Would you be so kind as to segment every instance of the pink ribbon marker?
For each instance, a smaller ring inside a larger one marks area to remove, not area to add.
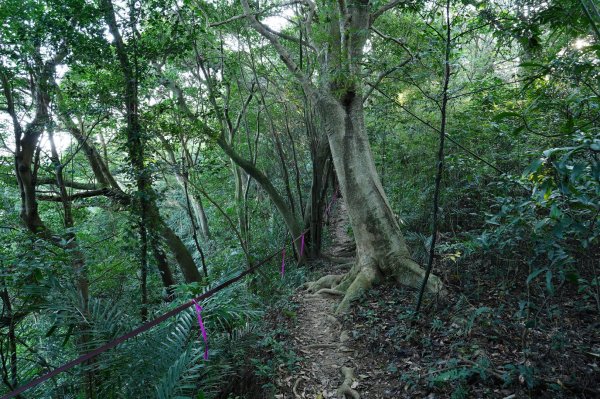
[[[284,276],[285,270],[285,254],[286,252],[285,247],[283,247],[282,256],[281,274],[282,278]]]
[[[204,340],[205,346],[204,356],[204,360],[208,360],[208,342],[207,335],[203,322],[201,314],[202,308],[197,302],[195,299],[192,299],[193,303],[194,303],[198,320],[198,322],[203,340]]]
[[[301,236],[301,245],[300,254],[300,258],[302,258],[305,244],[305,240],[304,233],[302,233]]]

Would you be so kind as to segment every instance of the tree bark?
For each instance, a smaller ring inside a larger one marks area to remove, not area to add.
[[[309,229],[309,242],[307,246],[311,257],[315,258],[319,256],[321,252],[323,224],[324,196],[327,189],[327,180],[330,168],[330,159],[331,155],[328,142],[327,137],[324,133],[319,133],[315,125],[313,110],[305,100],[305,122],[308,135],[311,141],[312,178],[310,196],[307,202],[304,214],[304,223]]]
[[[56,67],[67,55],[67,49],[63,46],[52,59],[42,63],[42,58],[38,48],[33,56],[39,68],[32,85],[32,101],[35,108],[33,120],[23,129],[18,118],[14,100],[12,88],[7,75],[4,70],[0,70],[0,78],[7,103],[7,110],[12,119],[15,135],[15,172],[21,196],[21,210],[20,217],[31,233],[71,253],[71,263],[75,279],[77,290],[82,302],[80,311],[85,319],[88,314],[89,296],[89,284],[84,255],[73,232],[68,232],[62,237],[53,233],[43,222],[39,213],[36,193],[37,183],[37,170],[39,163],[39,141],[46,128],[51,127],[52,122],[49,111],[49,106],[51,98],[50,91]],[[55,165],[55,171],[56,181],[61,193],[61,200],[65,214],[65,228],[71,228],[74,224],[71,212],[71,204],[66,195],[66,191],[62,174],[62,167],[52,139],[52,132],[49,128],[50,141],[52,148],[52,160]],[[94,371],[86,371],[87,382],[84,387],[86,397],[93,398],[94,394]],[[92,337],[82,328],[78,343],[81,348],[86,348]]]
[[[15,330],[16,326],[16,321],[13,315],[12,305],[10,295],[5,285],[0,293],[0,297],[3,303],[3,309],[2,314],[9,320],[7,337],[8,343],[8,361],[10,370],[7,370],[6,364],[3,364],[3,381],[11,390],[17,388],[19,381],[18,376],[17,351],[16,334]]]
[[[412,260],[398,223],[390,206],[376,171],[364,123],[364,115],[361,96],[355,96],[344,105],[332,99],[319,103],[319,110],[324,122],[340,189],[347,206],[348,213],[356,243],[357,259],[355,266],[336,288],[347,292],[338,309],[342,311],[348,309],[350,302],[374,284],[382,281],[386,278],[393,278],[400,283],[419,288],[424,276],[424,270]],[[427,289],[432,293],[441,290],[441,283],[436,276],[431,276]]]

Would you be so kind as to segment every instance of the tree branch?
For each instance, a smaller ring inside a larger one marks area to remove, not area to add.
[[[75,189],[88,190],[97,190],[99,187],[94,184],[77,182],[73,181],[64,181],[64,185]],[[47,177],[39,178],[37,180],[38,185],[56,185],[57,183],[55,178]]]
[[[282,32],[278,32],[265,25],[263,25],[263,26],[268,32],[281,38],[286,40],[291,41],[309,48],[314,51],[316,52],[316,50],[313,46],[313,45],[308,42]]]
[[[298,66],[292,58],[292,57],[288,50],[280,43],[277,37],[273,34],[261,23],[257,19],[252,11],[251,11],[247,0],[242,0],[242,5],[247,16],[247,18],[252,28],[268,40],[269,40],[279,55],[281,59],[293,75],[295,76],[302,86],[306,94],[311,97],[317,97],[318,90],[316,88],[310,80]]]
[[[111,194],[111,190],[108,188],[103,188],[95,190],[91,190],[73,194],[65,197],[58,196],[42,195],[38,195],[38,199],[43,201],[60,202],[64,200],[68,201],[72,201],[78,199],[89,198],[97,196],[108,196]]]
[[[380,84],[383,79],[406,65],[410,62],[412,61],[412,57],[410,57],[397,66],[389,70],[381,72],[378,77],[376,81],[373,83],[369,83],[366,85],[370,86],[369,90],[363,97],[363,104],[373,92],[378,85]]]
[[[259,15],[269,11],[274,8],[284,7],[297,4],[305,4],[308,2],[305,0],[294,0],[284,3],[275,5],[256,12],[252,13],[252,15]],[[245,14],[240,14],[224,20],[218,22],[212,23],[207,26],[211,27],[218,27],[240,19],[246,18],[250,14],[244,13]]]
[[[404,42],[398,39],[383,33],[376,28],[372,26],[371,25],[370,29],[379,36],[384,39],[392,41],[397,44],[401,47],[408,53],[410,58],[413,60],[414,56],[411,51],[406,45]]]
[[[376,19],[389,10],[390,10],[399,5],[405,3],[405,0],[392,0],[372,13],[370,19],[370,24],[372,24]]]

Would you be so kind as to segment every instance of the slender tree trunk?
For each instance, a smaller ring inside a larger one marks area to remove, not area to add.
[[[219,120],[224,141],[230,148],[235,149],[235,139],[237,131],[239,127],[239,122],[242,115],[241,113],[235,126],[229,113],[229,85],[226,85],[227,89],[227,93],[224,99],[225,104],[224,107],[220,107],[217,102],[217,92],[214,86],[210,70],[206,65],[204,60],[196,47],[197,55],[197,62],[206,77],[206,84],[208,88],[209,96],[210,101],[216,114],[220,115]],[[245,181],[247,184],[247,179],[244,175],[244,171],[234,160],[230,158],[230,165],[234,181],[234,198],[236,206],[236,211],[238,219],[238,226],[244,241],[243,246],[247,249],[249,237],[249,232],[247,229],[247,218],[244,191]],[[253,97],[253,86],[249,95],[243,106],[242,114]],[[247,258],[248,265],[251,265],[251,259]],[[221,47],[221,54],[223,51],[223,47]]]
[[[311,139],[312,180],[311,185],[310,198],[306,205],[304,222],[309,228],[309,242],[308,249],[311,257],[315,258],[319,256],[321,252],[323,224],[324,196],[327,189],[327,180],[329,175],[331,154],[326,136],[323,134],[319,134],[316,128],[312,109],[309,108],[305,110],[305,122],[307,129],[308,135]],[[308,107],[308,101],[304,103]]]
[[[190,198],[187,181],[187,170],[183,171],[184,193],[186,200],[186,207],[192,226],[192,234],[195,245],[198,252],[201,258],[201,262],[204,273],[208,279],[208,272],[203,251],[198,240],[197,233],[197,229],[191,203]]]
[[[290,141],[293,159],[294,163],[295,181],[296,189],[298,197],[301,212],[303,218],[305,210],[302,191],[301,184],[301,176],[298,161],[296,146],[291,130],[289,126],[289,119],[287,110],[287,106],[285,106],[285,120],[286,130],[288,137]]]
[[[11,389],[15,389],[18,385],[19,382],[18,377],[18,363],[15,326],[15,320],[13,316],[13,312],[11,300],[7,288],[3,286],[3,289],[0,293],[0,297],[3,303],[3,315],[9,319],[8,332],[7,338],[8,344],[9,370],[3,369],[3,378],[6,385]]]
[[[210,240],[211,236],[207,216],[203,204],[202,199],[191,194],[190,200],[194,214],[197,218],[198,225],[199,225],[202,236],[204,240]]]
[[[152,232],[160,233],[175,257],[187,282],[198,282],[202,280],[200,273],[190,253],[181,240],[166,224],[161,218],[156,202],[156,194],[152,187],[149,173],[144,164],[144,144],[142,136],[142,127],[139,120],[138,107],[137,76],[134,63],[132,64],[121,36],[116,20],[112,0],[102,0],[102,7],[105,14],[105,20],[114,39],[116,53],[124,80],[125,91],[124,89],[127,123],[127,146],[132,167],[136,177],[137,188],[139,195],[139,213],[146,218],[141,222],[149,227]]]
[[[440,108],[441,118],[439,136],[439,143],[436,175],[435,182],[433,202],[432,221],[432,236],[427,266],[424,278],[420,290],[415,308],[416,313],[420,312],[424,291],[426,286],[433,266],[438,229],[438,219],[440,190],[444,166],[444,148],[447,126],[448,91],[451,73],[450,59],[452,42],[451,31],[450,6],[450,0],[446,0],[446,40],[444,62],[444,77],[442,93],[442,103]]]
[[[300,236],[302,229],[298,223],[294,214],[288,206],[284,198],[279,193],[267,176],[252,164],[252,163],[241,157],[227,144],[223,138],[217,139],[217,143],[230,158],[247,173],[254,178],[257,182],[265,191],[283,218],[286,225],[294,238]],[[296,250],[300,252],[299,240],[295,241]]]
[[[163,147],[175,171],[175,177],[177,182],[184,193],[187,193],[187,187],[189,184],[188,170],[191,163],[191,158],[185,144],[182,139],[181,145],[183,148],[183,154],[181,161],[182,166],[180,168],[173,146],[169,142],[162,134],[158,133],[157,135],[163,144]],[[190,216],[193,224],[196,223],[200,228],[200,230],[203,240],[210,240],[210,232],[207,217],[202,202],[201,198],[194,195],[187,195],[186,200],[191,207],[193,216]]]
[[[167,257],[165,253],[161,247],[159,237],[154,234],[150,236],[150,245],[152,250],[153,256],[157,262],[157,266],[163,285],[166,290],[165,300],[168,302],[174,298],[174,289],[176,282],[174,278],[171,270],[168,263]]]
[[[238,219],[238,224],[242,238],[243,236],[244,244],[247,248],[249,237],[249,233],[246,222],[247,218],[244,191],[244,173],[242,169],[231,160],[230,163],[235,185],[234,198],[236,205],[236,211]]]
[[[140,223],[139,227],[140,239],[140,263],[141,267],[140,280],[141,302],[141,307],[140,311],[141,321],[143,322],[147,321],[148,315],[148,300],[147,283],[148,263],[147,256],[148,246],[148,242],[147,231],[144,225]]]
[[[63,207],[63,213],[64,225],[67,230],[65,239],[67,243],[64,247],[71,252],[72,259],[71,261],[77,287],[81,297],[83,314],[87,313],[89,298],[89,284],[86,267],[84,254],[80,248],[75,234],[71,230],[74,226],[74,221],[72,213],[72,205],[71,201],[68,197],[68,193],[64,182],[63,171],[64,167],[61,163],[60,158],[55,145],[53,134],[53,121],[49,121],[47,131],[51,149],[51,160],[55,168],[55,172],[56,184],[59,189],[60,196]]]
[[[206,241],[210,240],[211,235],[205,210],[203,204],[202,199],[194,195],[190,194],[188,198],[194,219],[198,226],[203,240]],[[184,191],[188,183],[187,178],[182,178],[179,184],[183,184]]]
[[[203,133],[214,138],[217,144],[233,162],[256,181],[267,194],[276,207],[283,219],[289,231],[294,238],[299,237],[302,230],[294,214],[268,177],[260,170],[255,166],[254,162],[248,160],[239,155],[235,150],[228,142],[223,132],[216,132],[200,120],[188,107],[182,91],[177,85],[170,81],[165,80],[165,84],[170,87],[176,97],[178,107],[185,116],[198,125],[202,127]],[[300,252],[300,240],[295,240],[296,251]]]

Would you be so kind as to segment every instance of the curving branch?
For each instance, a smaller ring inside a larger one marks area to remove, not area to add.
[[[67,187],[83,190],[97,190],[98,186],[94,184],[88,183],[84,183],[66,180],[62,183]],[[56,185],[57,183],[55,178],[49,177],[37,178],[37,185]]]
[[[301,235],[301,228],[287,204],[285,200],[279,193],[267,176],[250,161],[239,155],[228,141],[223,132],[216,132],[191,111],[184,97],[183,92],[179,86],[172,81],[163,78],[163,84],[171,89],[176,98],[176,103],[180,111],[193,123],[201,128],[206,135],[214,139],[216,143],[234,163],[244,170],[249,175],[265,190],[285,221],[287,227],[294,237]]]
[[[38,195],[38,199],[44,201],[58,202],[69,201],[73,201],[79,199],[89,198],[99,196],[111,196],[111,190],[107,188],[100,188],[102,189],[92,190],[86,191],[65,196]]]
[[[372,13],[370,19],[370,24],[371,24],[379,17],[386,12],[401,4],[404,4],[408,2],[405,0],[392,0]]]

